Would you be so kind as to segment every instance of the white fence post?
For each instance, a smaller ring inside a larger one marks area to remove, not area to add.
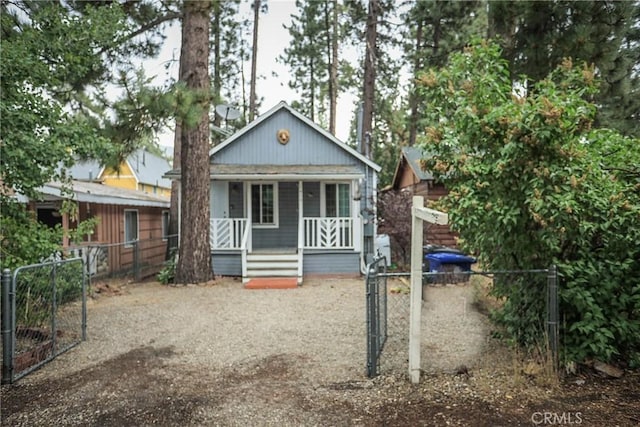
[[[411,291],[410,314],[409,351],[409,375],[412,383],[418,383],[420,379],[420,368],[421,320],[422,296],[422,273],[423,251],[423,221],[435,224],[445,225],[448,224],[448,214],[424,207],[424,198],[421,196],[414,196],[412,208],[412,228],[411,251]]]
[[[422,196],[413,196],[412,219],[411,260],[410,323],[409,340],[409,375],[412,383],[418,383],[420,379],[420,361],[421,325],[422,291],[422,261],[423,251],[422,247],[423,239],[423,220],[416,215],[416,208],[424,206],[424,200]]]

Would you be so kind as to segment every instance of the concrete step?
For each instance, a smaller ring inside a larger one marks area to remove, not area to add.
[[[247,260],[247,269],[297,269],[298,265],[297,261],[251,261]]]
[[[276,277],[280,276],[289,277],[293,277],[297,276],[297,269],[263,269],[255,270],[247,269],[247,277]]]
[[[284,254],[276,253],[272,254],[266,253],[251,253],[247,255],[247,261],[253,262],[254,261],[258,262],[263,261],[292,261],[297,262],[298,258],[298,254]]]

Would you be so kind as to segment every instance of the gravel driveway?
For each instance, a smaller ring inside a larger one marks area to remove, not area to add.
[[[122,295],[99,297],[88,302],[88,340],[18,383],[41,394],[40,382],[47,381],[46,392],[62,394],[61,404],[48,403],[46,412],[34,415],[36,423],[55,420],[57,424],[118,424],[136,419],[143,423],[161,422],[231,424],[260,420],[270,424],[324,423],[337,415],[341,420],[344,413],[310,415],[307,408],[315,395],[322,400],[322,390],[365,389],[373,384],[366,377],[365,291],[363,279],[308,279],[302,287],[291,290],[245,290],[239,281],[226,279],[213,285],[176,287],[147,283],[125,287]],[[397,336],[398,332],[407,334],[408,296],[390,294],[389,298],[403,298],[391,305],[390,323],[400,314],[400,323],[390,324],[390,331],[401,345],[394,348],[390,339],[384,371],[403,374],[406,369],[406,339]],[[459,322],[433,324],[428,317],[429,324],[424,333],[431,336],[427,348],[444,347],[452,335],[459,336],[459,331],[450,330]],[[444,299],[426,303],[441,316],[460,314],[444,305]],[[32,424],[34,413],[22,419],[20,412],[9,420],[16,424]],[[445,338],[444,343],[432,344],[434,332]],[[98,403],[97,408],[85,406],[88,402]],[[461,307],[458,292],[454,304]],[[444,357],[441,353],[438,358],[441,364]],[[68,404],[75,408],[71,413]]]
[[[268,425],[470,425],[518,425],[517,420],[527,420],[522,397],[511,413],[505,395],[511,381],[492,361],[479,362],[486,357],[486,319],[471,308],[471,287],[431,288],[423,305],[423,366],[426,380],[417,387],[406,381],[406,340],[392,336],[384,353],[383,375],[373,380],[366,378],[365,292],[363,279],[306,280],[301,288],[289,290],[244,290],[240,282],[227,279],[203,286],[169,287],[153,283],[124,286],[121,295],[91,298],[88,308],[88,340],[15,384],[2,387],[2,425],[22,426],[77,425],[111,426]],[[390,294],[390,308],[397,307],[390,315],[390,326],[403,324],[407,319],[401,308],[408,304],[408,294]],[[472,376],[461,376],[450,371],[459,363],[468,363]]]

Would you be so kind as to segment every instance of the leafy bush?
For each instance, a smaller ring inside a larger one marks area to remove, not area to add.
[[[14,269],[21,266],[37,263],[59,250],[63,235],[60,227],[53,229],[40,223],[33,217],[33,213],[27,211],[25,206],[9,199],[0,197],[0,240],[0,269]]]
[[[411,217],[412,195],[408,192],[400,192],[390,191],[380,195],[377,202],[379,223],[379,234],[389,234],[392,255],[392,259],[396,262],[402,265],[407,265],[410,263],[411,243]]]
[[[165,284],[173,283],[175,278],[175,274],[177,265],[177,260],[178,252],[177,250],[173,250],[170,256],[170,258],[165,264],[161,271],[157,274],[157,278],[160,283]]]
[[[19,324],[39,327],[48,326],[50,322],[54,291],[53,285],[55,282],[55,297],[57,306],[62,306],[67,303],[78,300],[82,295],[83,271],[81,262],[55,262],[36,266],[30,266],[18,272],[16,287],[16,320]]]
[[[508,66],[496,44],[477,43],[453,57],[445,69],[426,71],[420,78],[424,94],[430,101],[424,123],[426,131],[421,143],[436,155],[423,164],[446,183],[450,193],[440,208],[448,211],[452,228],[459,233],[464,248],[478,254],[482,264],[491,269],[520,269],[543,268],[556,263],[561,274],[560,301],[563,320],[562,341],[567,361],[583,361],[587,359],[638,361],[640,351],[640,203],[640,141],[624,137],[613,131],[591,128],[597,107],[587,100],[598,91],[595,70],[587,65],[576,66],[568,60],[546,78],[526,87],[512,84]],[[537,320],[533,310],[522,313],[521,304],[525,302],[540,311],[545,307],[545,292],[524,283],[519,287],[496,288],[495,292],[509,301],[500,314],[502,321],[516,329],[523,329]],[[523,76],[519,79],[526,86],[528,80]]]

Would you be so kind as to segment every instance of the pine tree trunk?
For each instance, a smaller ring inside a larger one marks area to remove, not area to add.
[[[328,34],[331,34],[328,49],[329,67],[329,100],[330,104],[329,109],[329,132],[334,135],[336,133],[338,80],[338,7],[337,0],[332,0],[332,12],[331,21],[329,22],[328,12],[326,9],[328,2],[325,5],[327,29]]]
[[[222,88],[221,65],[221,32],[223,31],[221,19],[222,11],[222,6],[220,2],[213,2],[213,26],[212,30],[213,34],[213,45],[212,47],[214,56],[213,61],[213,92],[213,102],[217,104],[222,102],[221,95]],[[216,126],[221,126],[223,120],[216,114],[213,115],[213,124]]]
[[[168,232],[170,236],[167,247],[167,260],[172,256],[171,252],[179,247],[179,241],[178,239],[180,215],[179,217],[180,201],[180,193],[181,181],[176,180],[172,180],[171,185],[170,205],[169,216],[169,223]],[[174,139],[173,155],[172,170],[181,170],[181,122],[180,118],[176,116],[175,120]],[[183,75],[185,55],[185,43],[181,42],[178,77],[182,78]],[[181,24],[184,25],[184,19]]]
[[[369,0],[368,12],[366,30],[366,46],[364,64],[363,112],[361,142],[361,152],[367,156],[371,155],[369,147],[372,128],[376,69],[376,54],[377,24],[380,8],[378,0]]]
[[[256,84],[257,76],[258,31],[259,17],[261,4],[261,0],[255,0],[253,5],[254,9],[254,23],[253,34],[252,57],[251,70],[249,110],[249,122],[253,121],[255,117],[257,106]]]
[[[176,274],[176,283],[196,283],[208,281],[212,277],[211,260],[209,241],[209,218],[210,214],[209,201],[209,120],[208,116],[210,100],[209,95],[210,86],[208,69],[209,57],[209,41],[211,1],[185,1],[182,35],[184,62],[182,80],[186,82],[187,88],[197,93],[201,100],[199,106],[201,115],[198,123],[193,127],[182,126],[181,131],[181,217],[180,251]]]
[[[409,101],[411,113],[410,116],[411,117],[409,125],[409,146],[415,146],[417,135],[417,126],[419,119],[418,114],[420,98],[417,92],[418,86],[414,82],[412,93],[409,94]],[[415,49],[414,68],[414,81],[417,81],[418,74],[421,70],[422,66],[420,58],[422,57],[423,35],[424,22],[421,18],[417,24]]]

